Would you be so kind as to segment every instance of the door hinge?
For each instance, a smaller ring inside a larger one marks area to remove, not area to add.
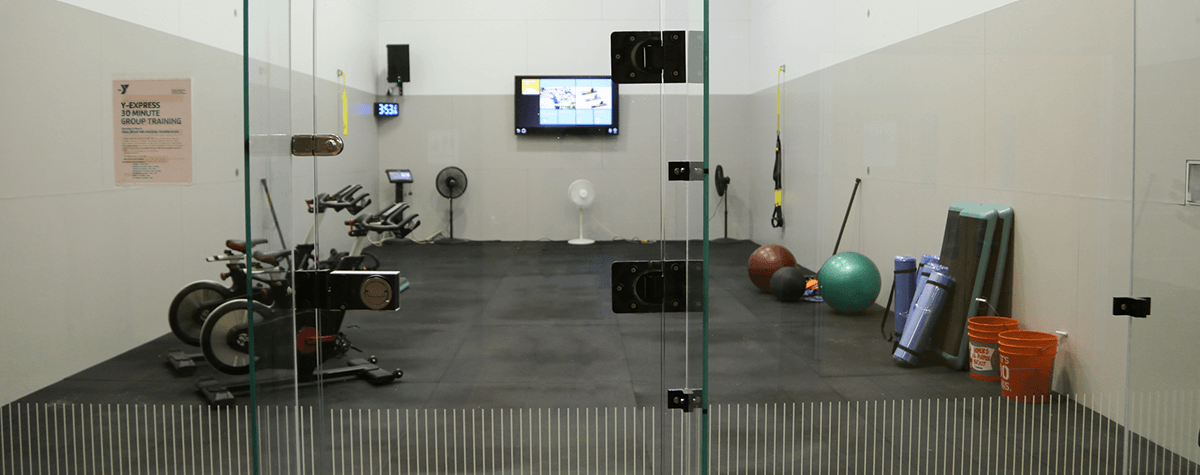
[[[702,181],[708,173],[708,169],[704,168],[704,162],[672,161],[668,163],[668,181]]]
[[[672,389],[668,391],[668,398],[667,405],[668,409],[680,409],[684,412],[690,412],[694,409],[704,407],[703,390],[699,389]]]
[[[341,153],[344,147],[344,142],[339,136],[331,134],[322,134],[320,135],[294,135],[291,139],[291,153],[295,156],[335,156]]]
[[[703,31],[671,30],[669,31],[623,31],[613,32],[610,36],[611,75],[614,82],[626,84],[631,83],[703,83]]]
[[[1137,318],[1146,318],[1151,312],[1151,297],[1113,297],[1113,316],[1129,316]]]
[[[620,261],[612,263],[612,306],[614,313],[647,313],[697,311],[703,311],[701,280],[703,275],[703,263],[699,260],[678,260],[674,261]]]

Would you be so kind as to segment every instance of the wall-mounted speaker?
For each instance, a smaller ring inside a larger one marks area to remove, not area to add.
[[[388,68],[387,83],[396,83],[409,82],[411,78],[409,64],[409,45],[387,45],[388,61]]]

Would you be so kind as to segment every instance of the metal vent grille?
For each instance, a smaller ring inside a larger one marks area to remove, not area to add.
[[[1045,404],[1027,404],[999,398],[981,398],[715,405],[709,408],[708,451],[701,451],[700,415],[648,407],[476,409],[333,409],[319,412],[311,407],[266,406],[257,408],[259,473],[274,474],[646,474],[701,473],[701,453],[707,453],[709,473],[730,474],[1200,474],[1200,452],[1193,443],[1200,418],[1200,399],[1196,393],[1162,392],[1130,395],[1130,431],[1103,414],[1123,413],[1124,397],[1099,395],[1057,396]],[[254,474],[248,407],[212,409],[204,406],[13,404],[0,408],[0,475],[103,473],[142,474]]]

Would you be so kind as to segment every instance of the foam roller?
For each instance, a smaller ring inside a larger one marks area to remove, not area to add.
[[[917,277],[917,260],[909,256],[896,256],[895,261],[895,319],[895,333],[897,337],[902,336],[915,292]]]
[[[935,324],[954,284],[954,278],[935,270],[930,275],[923,290],[915,302],[914,309],[909,315],[900,341],[893,353],[893,358],[898,365],[913,366],[919,362],[920,356],[928,344]]]
[[[940,265],[938,256],[924,255],[922,258],[923,263],[918,268],[918,276],[914,292],[914,296],[912,300],[912,305],[909,310],[910,315],[913,313],[916,302],[922,291],[926,282],[933,271],[945,272],[946,268]]]

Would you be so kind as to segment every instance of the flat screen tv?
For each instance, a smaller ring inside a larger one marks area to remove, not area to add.
[[[520,135],[618,135],[618,85],[608,76],[516,76],[515,81],[515,134]]]

